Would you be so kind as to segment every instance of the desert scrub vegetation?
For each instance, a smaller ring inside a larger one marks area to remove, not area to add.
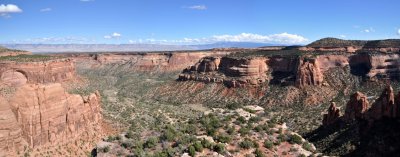
[[[25,62],[39,62],[52,60],[56,59],[60,59],[63,58],[63,57],[43,55],[32,55],[20,54],[22,55],[12,56],[4,56],[0,57],[0,61],[8,61]]]
[[[145,156],[157,156],[161,155],[168,156],[180,156],[186,153],[191,156],[206,156],[210,155],[214,152],[223,155],[238,155],[243,151],[247,151],[251,152],[257,156],[266,156],[278,153],[274,148],[286,147],[284,145],[299,145],[298,147],[302,149],[298,142],[291,143],[292,132],[284,129],[280,123],[266,118],[264,112],[260,111],[255,112],[253,117],[248,120],[244,120],[239,124],[235,124],[234,122],[244,118],[235,110],[230,110],[218,109],[188,120],[184,122],[179,122],[159,125],[161,127],[143,132],[137,136],[130,135],[135,130],[128,130],[124,135],[112,136],[107,139],[108,142],[115,143],[124,149],[125,155],[130,155],[137,156],[137,153],[144,153]],[[275,144],[271,141],[280,141]],[[257,131],[253,129],[260,126]],[[97,151],[100,153],[104,153],[104,151]],[[267,125],[270,123],[275,125]],[[246,130],[244,134],[242,130]],[[299,137],[301,141],[303,139]]]

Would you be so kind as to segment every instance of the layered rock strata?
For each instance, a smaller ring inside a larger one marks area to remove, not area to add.
[[[70,59],[58,59],[56,60],[52,60],[40,62],[24,62],[8,61],[4,61],[0,62],[0,84],[13,85],[21,86],[27,83],[46,83],[63,82],[72,80],[76,78],[74,62]]]
[[[97,131],[100,135],[101,131],[100,125],[102,118],[100,104],[100,96],[98,92],[83,97],[79,95],[72,94],[68,94],[62,86],[58,83],[54,83],[44,85],[28,84],[20,87],[12,97],[7,101],[5,100],[0,103],[0,110],[2,118],[0,120],[0,144],[1,142],[0,152],[7,152],[10,154],[14,154],[22,149],[21,146],[25,143],[31,148],[36,148],[43,145],[50,144],[54,145],[72,140],[79,136],[83,133],[90,130]]]

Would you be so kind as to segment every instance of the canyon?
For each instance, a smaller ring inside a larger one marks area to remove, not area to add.
[[[327,38],[320,40],[305,46],[283,47],[266,47],[249,49],[235,48],[214,49],[197,51],[155,52],[115,52],[11,55],[0,57],[0,142],[5,144],[0,146],[0,156],[15,156],[20,153],[27,153],[40,156],[52,149],[51,155],[68,155],[82,156],[102,151],[94,145],[104,142],[113,146],[118,144],[123,147],[131,147],[124,142],[129,131],[134,132],[135,136],[144,136],[143,141],[155,134],[161,134],[154,131],[168,125],[187,125],[185,122],[198,118],[204,113],[222,110],[234,110],[240,113],[255,112],[243,106],[257,105],[268,113],[262,115],[270,122],[289,127],[291,131],[296,132],[311,142],[315,142],[316,148],[306,154],[316,154],[322,152],[331,155],[341,155],[346,153],[329,150],[330,146],[313,138],[321,136],[307,136],[317,131],[334,130],[334,126],[341,125],[351,126],[359,121],[363,129],[373,126],[387,119],[397,119],[399,114],[399,96],[393,93],[400,87],[397,83],[400,76],[400,61],[398,41],[345,41]],[[112,129],[124,132],[117,135],[110,135],[104,127],[106,121],[110,123]],[[273,129],[274,135],[274,140],[279,137],[279,129]],[[236,124],[236,131],[243,131],[244,125]],[[261,149],[265,152],[274,153],[273,150]],[[123,149],[129,155],[134,151]],[[220,137],[210,137],[217,142]],[[129,137],[127,141],[132,141],[133,137]],[[378,91],[382,87],[384,92]],[[337,43],[332,45],[331,40]],[[228,115],[222,114],[221,118]],[[370,99],[377,97],[375,101]]]

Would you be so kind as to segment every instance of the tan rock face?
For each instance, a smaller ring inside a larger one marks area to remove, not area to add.
[[[218,83],[222,83],[228,87],[232,87],[233,88],[251,86],[257,85],[264,82],[268,80],[268,67],[266,62],[266,58],[261,57],[257,58],[244,59],[240,59],[224,57],[205,57],[198,62],[194,65],[186,69],[179,75],[178,80],[182,81],[186,81],[190,80],[199,81],[207,83],[211,82]]]
[[[323,72],[324,72],[332,68],[339,67],[344,67],[348,65],[349,65],[349,56],[347,55],[319,55],[318,57],[317,55],[316,61],[319,65],[320,71]]]
[[[34,148],[47,144],[53,144],[62,143],[74,139],[87,130],[95,130],[101,133],[100,123],[102,119],[100,104],[100,96],[98,92],[92,94],[87,97],[83,97],[79,95],[68,94],[58,82],[53,84],[39,85],[28,84],[20,87],[9,101],[5,104],[1,104],[1,111],[7,115],[7,120],[0,120],[0,130],[8,130],[8,134],[20,134],[13,136],[0,136],[0,141],[7,141],[9,144],[4,148],[3,146],[0,152],[8,152],[20,149],[18,143],[21,143],[17,137],[22,137],[22,142],[28,143],[29,147]],[[9,123],[13,125],[5,125]]]
[[[354,93],[356,94],[351,95],[349,102],[346,104],[346,108],[344,116],[344,120],[347,121],[355,120],[356,119],[362,118],[364,117],[364,113],[367,111],[369,104],[369,103],[366,96],[363,93],[359,92]]]
[[[226,76],[237,77],[259,78],[266,78],[267,76],[266,72],[268,71],[268,67],[266,63],[266,58],[261,57],[257,58],[245,59],[237,59],[224,57],[221,61],[220,66],[220,71],[226,75]]]
[[[300,59],[297,72],[295,85],[298,87],[302,87],[312,85],[321,85],[323,80],[323,75],[320,70],[319,64],[316,59]]]
[[[75,66],[72,60],[68,59],[62,59],[58,60],[54,60],[43,62],[0,62],[0,74],[1,78],[0,83],[20,86],[26,83],[47,83],[62,82],[72,80],[76,78],[75,70]]]
[[[219,66],[221,61],[221,58],[219,57],[204,57],[206,58],[202,58],[199,62],[192,66],[188,69],[187,70],[191,71],[195,71],[201,73],[210,72],[214,72],[218,71]]]
[[[127,53],[105,54],[97,54],[94,58],[103,65],[108,64],[129,64],[132,70],[141,71],[179,71],[189,66],[194,64],[204,57],[209,56],[220,56],[232,53],[228,51],[227,52],[223,51],[211,51],[209,52],[184,52],[162,53]]]
[[[6,99],[5,99],[0,96],[0,149],[0,156],[6,156],[8,151],[21,151],[24,145],[26,145],[26,141],[22,138],[22,132],[21,128],[18,123],[15,115],[11,108]]]
[[[333,102],[332,101],[331,105],[328,110],[328,113],[323,115],[323,125],[325,126],[330,125],[334,123],[338,120],[339,120],[340,114],[340,109],[335,106],[337,105]]]

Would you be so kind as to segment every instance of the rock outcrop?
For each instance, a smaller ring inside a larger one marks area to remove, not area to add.
[[[391,86],[387,86],[381,94],[380,96],[372,105],[369,112],[369,116],[374,119],[380,119],[383,117],[394,118],[396,117],[397,107],[395,103],[395,98],[394,94],[393,89]]]
[[[26,83],[46,83],[63,82],[72,80],[76,78],[74,62],[70,59],[59,59],[55,60],[52,60],[40,62],[26,62],[8,61],[4,61],[0,62],[0,84],[16,85],[19,86],[23,85]]]
[[[199,61],[199,62],[192,66],[183,70],[183,73],[179,74],[178,80],[183,81],[193,80],[196,81],[201,81],[206,83],[213,82],[218,83],[222,83],[227,86],[235,88],[238,87],[254,86],[264,82],[268,81],[268,74],[267,76],[268,69],[267,62],[266,58],[261,57],[241,59],[225,57],[205,57]]]
[[[27,143],[30,148],[36,148],[43,145],[49,144],[53,145],[70,141],[87,131],[92,130],[97,131],[100,135],[101,129],[100,125],[102,118],[100,104],[100,96],[98,92],[91,94],[87,97],[83,97],[79,95],[68,94],[59,83],[52,83],[43,85],[29,84],[20,87],[12,97],[7,101],[0,101],[0,110],[2,118],[0,120],[0,139],[1,143],[0,152],[7,152],[12,154],[21,149],[22,143]]]
[[[322,122],[324,126],[327,126],[332,124],[339,120],[340,116],[340,109],[335,106],[337,105],[333,102],[332,102],[328,110],[328,113],[323,115],[323,122]]]
[[[323,80],[323,75],[320,70],[319,64],[316,59],[309,59],[303,58],[299,60],[297,72],[295,85],[300,88],[303,87],[311,85],[321,85]]]
[[[344,120],[346,121],[350,121],[358,119],[364,118],[364,114],[367,110],[369,106],[369,103],[366,96],[363,93],[359,92],[354,93],[356,94],[351,95],[349,102],[346,105],[345,113],[344,116]]]

